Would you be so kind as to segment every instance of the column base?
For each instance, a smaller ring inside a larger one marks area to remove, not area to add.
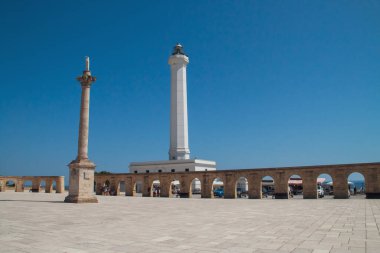
[[[304,194],[303,199],[318,199],[318,197],[317,196],[313,197],[315,196],[305,196]]]
[[[98,199],[94,196],[88,197],[70,196],[70,195],[66,197],[64,201],[66,203],[98,203]]]
[[[347,196],[335,196],[334,194],[334,199],[349,199],[349,197]]]
[[[275,199],[289,199],[289,197],[288,193],[275,193],[274,196],[275,194]]]
[[[249,199],[262,199],[262,197],[258,196],[249,196]]]
[[[366,193],[366,198],[369,199],[380,199],[380,193]]]
[[[190,197],[189,193],[184,193],[180,192],[179,195],[180,198],[189,198]]]

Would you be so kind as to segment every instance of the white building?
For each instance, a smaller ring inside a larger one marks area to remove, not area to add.
[[[139,162],[134,162],[130,163],[129,167],[130,169],[130,173],[150,173],[173,172],[196,171],[201,171],[216,170],[216,162],[212,161],[197,159],[187,159],[185,160],[177,160],[161,161]]]

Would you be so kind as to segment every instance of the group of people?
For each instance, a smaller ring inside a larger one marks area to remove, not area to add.
[[[176,197],[180,197],[180,189],[176,188],[175,187],[172,191],[172,194],[176,196]]]
[[[161,191],[160,186],[156,185],[154,185],[152,190],[153,196],[154,197],[160,197]],[[173,188],[172,190],[172,194],[176,196],[177,197],[181,196],[180,195],[180,190],[177,188]],[[150,186],[148,189],[148,192],[150,192]]]
[[[160,187],[158,186],[154,186],[153,193],[153,197],[160,197]]]
[[[102,195],[105,196],[115,196],[116,194],[116,192],[107,185],[103,185],[102,190]]]

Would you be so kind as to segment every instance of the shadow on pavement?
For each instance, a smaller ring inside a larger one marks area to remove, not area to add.
[[[0,200],[0,202],[35,202],[50,203],[66,203],[63,201],[50,201],[34,200]]]

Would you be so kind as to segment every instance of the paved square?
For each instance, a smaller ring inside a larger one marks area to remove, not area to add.
[[[62,203],[66,194],[26,193],[5,192],[0,194],[0,252],[7,252],[218,252],[313,252],[317,253],[334,252],[380,252],[380,200],[353,199],[343,200],[326,199],[312,200],[293,199],[289,200],[204,199],[142,198],[98,196],[99,204],[74,204]]]

